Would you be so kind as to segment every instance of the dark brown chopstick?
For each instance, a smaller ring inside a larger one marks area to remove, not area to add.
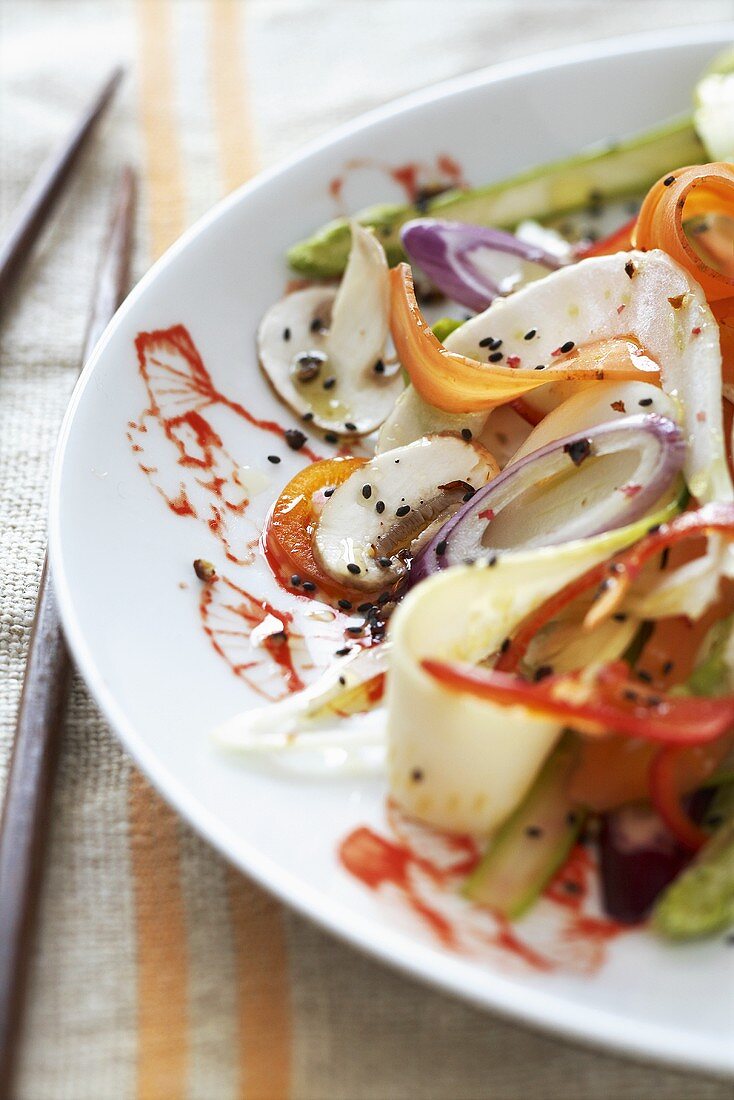
[[[43,566],[0,824],[0,1098],[10,1097],[25,990],[53,786],[54,771],[70,675],[70,660],[62,632],[47,559]],[[124,169],[107,239],[102,251],[82,357],[83,366],[128,289],[135,197],[135,177],[131,169]]]
[[[41,168],[27,189],[15,213],[6,235],[0,243],[0,309],[5,303],[7,294],[32,247],[52,208],[62,192],[77,157],[114,94],[124,74],[124,68],[118,67],[110,75],[63,144]]]

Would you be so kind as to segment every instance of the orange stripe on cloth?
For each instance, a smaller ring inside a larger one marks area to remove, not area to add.
[[[178,818],[137,771],[130,782],[129,805],[130,850],[136,925],[138,1038],[137,1100],[159,1100],[187,1095],[188,1055],[188,967],[186,925],[181,884]],[[151,258],[157,258],[185,229],[185,193],[175,113],[174,71],[171,0],[137,0],[141,118],[145,160],[144,173]]]
[[[281,905],[231,867],[227,874],[235,956],[238,1012],[240,1100],[283,1100],[289,1095],[291,1075],[291,1028],[290,981],[283,913]],[[222,184],[226,192],[235,189],[256,171],[256,158],[250,112],[247,76],[243,67],[245,3],[232,0],[211,0],[208,7],[212,109]]]
[[[212,106],[219,156],[221,177],[225,192],[231,191],[247,180],[256,170],[256,158],[249,103],[248,86],[243,69],[242,54],[244,47],[244,27],[242,18],[246,4],[231,0],[211,0],[209,13],[210,31],[210,55]]]
[[[130,848],[134,893],[137,946],[138,1030],[137,1097],[141,1100],[161,1100],[165,1097],[185,1097],[188,1064],[187,971],[186,932],[180,879],[177,817],[155,793],[138,771],[131,776],[129,806]]]
[[[145,160],[145,179],[147,194],[151,258],[156,260],[186,229],[186,197],[177,122],[175,115],[175,90],[172,19],[172,0],[138,0],[140,101]]]
[[[287,951],[282,906],[231,866],[227,872],[237,972],[237,990],[239,1013],[238,1025],[241,1055],[239,1100],[286,1100],[290,1093],[291,1067],[291,1013]]]

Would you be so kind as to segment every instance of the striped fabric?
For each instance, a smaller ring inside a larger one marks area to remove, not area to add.
[[[641,1067],[528,1032],[427,990],[356,954],[289,912],[232,869],[165,806],[117,746],[79,681],[70,701],[57,787],[30,1000],[21,1054],[18,1100],[318,1100],[446,1098],[628,1100],[725,1100],[731,1088],[714,1081]],[[97,250],[116,173],[125,158],[140,166],[143,181],[136,270],[141,273],[206,208],[257,170],[340,121],[409,89],[494,61],[562,43],[691,19],[689,0],[558,0],[554,3],[484,0],[0,0],[0,218],[7,217],[27,180],[114,60],[131,65],[126,87],[40,247],[4,319],[0,351],[0,786],[10,743],[44,541],[44,495],[53,443],[73,379]],[[734,15],[730,0],[696,0],[696,21]]]

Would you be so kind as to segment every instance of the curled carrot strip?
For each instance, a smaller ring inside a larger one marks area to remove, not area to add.
[[[398,358],[421,397],[431,405],[452,413],[486,410],[505,404],[550,381],[567,380],[586,382],[603,379],[611,373],[616,380],[640,379],[659,384],[659,371],[644,370],[634,361],[642,349],[631,336],[607,339],[575,349],[569,354],[561,356],[543,372],[484,363],[449,351],[441,344],[423,317],[416,300],[411,269],[403,262],[390,271],[391,303],[390,327]]]
[[[719,325],[720,339],[722,358],[723,378],[724,382],[734,383],[734,297],[717,301],[712,307],[712,311]]]
[[[684,221],[700,215],[717,215],[734,216],[734,165],[719,163],[683,167],[661,179],[650,189],[642,205],[633,235],[633,246],[645,250],[660,248],[683,266],[699,283],[709,303],[734,296],[734,274],[726,274],[709,265],[693,248],[684,228]]]

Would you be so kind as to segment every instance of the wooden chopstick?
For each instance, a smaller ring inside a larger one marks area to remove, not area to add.
[[[64,639],[47,560],[44,560],[0,824],[0,1098],[10,1096],[21,1019],[53,786],[54,772],[70,676],[70,660]],[[123,171],[108,235],[97,272],[93,302],[81,361],[83,365],[128,290],[135,202],[135,175],[129,167]]]
[[[16,211],[7,232],[0,245],[0,307],[5,304],[8,292],[62,191],[79,154],[113,96],[124,74],[124,67],[117,67],[112,72],[64,142],[41,168],[27,189]]]

